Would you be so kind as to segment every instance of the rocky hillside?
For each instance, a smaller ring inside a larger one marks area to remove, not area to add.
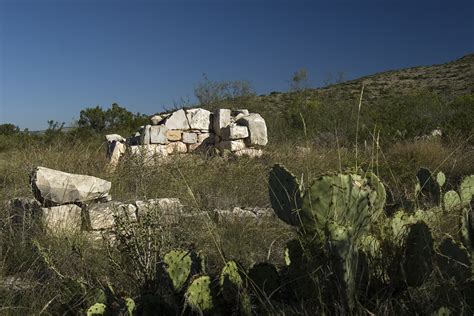
[[[394,93],[399,94],[406,94],[420,89],[432,91],[448,101],[459,95],[470,94],[474,93],[474,54],[470,54],[458,59],[447,63],[429,66],[422,66],[390,71],[382,72],[322,88],[311,90],[311,94],[317,96],[334,101],[348,101],[358,97],[363,83],[365,85],[364,98],[365,102],[371,102]],[[262,101],[267,101],[274,104],[287,101],[290,95],[276,92],[261,97]]]

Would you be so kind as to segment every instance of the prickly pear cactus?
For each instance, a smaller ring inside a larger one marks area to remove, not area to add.
[[[385,215],[383,210],[386,202],[387,195],[385,187],[380,179],[372,172],[368,172],[365,176],[367,179],[369,187],[374,191],[369,195],[372,208],[372,220],[378,220]]]
[[[440,187],[439,183],[442,183],[444,186],[443,177],[445,179],[444,174],[440,175],[439,178],[435,179],[432,174],[430,170],[426,168],[420,168],[416,175],[418,181],[417,186],[417,196],[423,197],[422,201],[432,203],[439,205],[440,199]]]
[[[334,271],[336,280],[333,284],[335,287],[340,301],[344,303],[346,309],[353,309],[356,299],[356,285],[355,281],[356,271],[356,255],[352,239],[353,233],[351,229],[337,224],[333,222],[327,226],[327,244],[331,260],[331,265]]]
[[[443,187],[446,181],[446,177],[444,173],[441,171],[439,172],[438,173],[436,179],[437,183],[440,188]]]
[[[201,313],[208,312],[213,309],[213,300],[210,287],[211,283],[211,278],[207,275],[196,275],[193,279],[190,285],[186,290],[185,294],[185,298],[187,305],[191,307],[192,310]]]
[[[424,222],[421,221],[409,226],[409,232],[405,244],[405,249],[402,263],[406,284],[410,286],[420,286],[431,273],[433,268],[432,261],[432,257],[434,253],[433,246],[433,238],[430,229]]]
[[[260,263],[255,265],[248,271],[248,275],[250,286],[258,295],[264,295],[267,297],[271,297],[279,289],[280,285],[280,276],[277,269],[273,264],[267,263]]]
[[[366,181],[357,175],[350,175],[340,174],[333,176],[324,176],[314,181],[303,197],[303,205],[300,214],[304,231],[307,234],[314,234],[323,239],[324,234],[324,230],[329,221],[333,221],[342,226],[357,228],[357,233],[364,233],[368,228],[371,216],[369,211],[370,207],[370,200],[369,196],[371,190]]]
[[[474,195],[474,175],[467,176],[469,177],[464,178],[460,185],[459,192],[460,190],[460,195],[462,203],[465,206],[470,204],[473,199]]]
[[[457,282],[461,282],[468,278],[470,274],[471,263],[469,259],[469,254],[465,247],[458,243],[451,237],[446,237],[439,246],[437,258],[437,264],[441,272],[445,277],[450,278],[454,278]]]
[[[93,305],[87,310],[87,316],[103,315],[105,313],[106,309],[106,305],[102,303],[97,303]]]
[[[238,297],[240,289],[243,287],[243,281],[240,274],[239,269],[235,261],[228,261],[224,267],[221,273],[219,278],[219,282],[223,299],[227,302],[234,302]]]
[[[186,282],[191,272],[192,263],[192,259],[191,255],[189,251],[179,250],[172,250],[165,255],[163,260],[165,264],[165,269],[169,277],[172,282],[174,290],[178,292],[180,291]]]
[[[443,197],[443,206],[445,211],[452,211],[458,208],[461,204],[461,199],[458,193],[454,191],[450,191],[446,192]]]
[[[461,228],[460,226],[461,239],[465,247],[471,251],[474,255],[474,222],[473,213],[474,211],[471,211],[466,208],[467,209],[463,209],[461,219]]]
[[[300,185],[296,177],[292,174],[283,166],[276,164],[270,172],[269,179],[269,194],[272,207],[279,218],[288,224],[299,227],[300,223],[298,212],[301,207],[301,199]]]

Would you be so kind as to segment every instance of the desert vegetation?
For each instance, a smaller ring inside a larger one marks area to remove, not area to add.
[[[248,82],[235,81],[219,84],[206,79],[195,89],[202,107],[212,110],[217,108],[248,109],[264,116],[268,126],[269,142],[261,158],[231,157],[203,152],[176,158],[161,166],[147,166],[129,156],[122,159],[113,173],[107,171],[104,135],[112,133],[129,134],[149,120],[149,116],[135,114],[116,104],[108,109],[97,107],[83,109],[76,127],[65,131],[63,124],[51,121],[45,133],[34,134],[7,124],[0,127],[0,196],[3,204],[0,213],[0,314],[57,314],[164,315],[187,314],[243,315],[388,314],[471,315],[474,309],[473,243],[474,95],[466,93],[448,97],[428,89],[399,92],[394,87],[373,99],[370,84],[352,94],[343,82],[336,98],[301,87],[304,73],[297,72],[290,92],[256,96]],[[8,202],[15,198],[32,196],[28,175],[38,165],[73,173],[93,175],[112,182],[112,195],[115,200],[132,201],[154,198],[179,198],[188,214],[170,222],[162,220],[159,208],[151,210],[139,223],[132,223],[125,218],[117,218],[118,227],[113,238],[94,238],[84,233],[52,234],[26,214],[17,222]],[[216,218],[215,211],[235,207],[273,208],[275,216],[257,220]]]

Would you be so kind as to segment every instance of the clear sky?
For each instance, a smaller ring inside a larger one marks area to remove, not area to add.
[[[211,80],[250,80],[258,94],[287,90],[289,80],[293,72],[303,67],[308,70],[310,86],[320,86],[328,73],[345,72],[348,79],[381,71],[419,65],[428,65],[450,61],[474,51],[474,0],[427,1],[421,0],[298,1],[232,0],[121,1],[117,0],[0,0],[0,123],[8,122],[32,130],[45,128],[49,119],[67,123],[78,118],[81,109],[97,105],[107,107],[116,102],[132,111],[150,114],[171,106],[184,97],[194,101],[193,90],[205,72]]]

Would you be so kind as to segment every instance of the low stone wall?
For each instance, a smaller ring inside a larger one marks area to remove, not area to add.
[[[84,232],[96,239],[102,236],[113,239],[114,233],[120,225],[118,221],[132,223],[146,222],[145,218],[151,213],[154,219],[163,224],[170,224],[177,223],[181,218],[188,217],[204,216],[207,221],[210,215],[215,221],[258,220],[275,216],[271,208],[245,208],[235,207],[231,210],[215,210],[209,213],[205,212],[193,212],[187,211],[178,198],[172,198],[150,199],[141,201],[125,202],[113,201],[110,195],[111,183],[102,179],[86,175],[73,174],[42,167],[36,167],[30,176],[31,185],[35,198],[17,198],[8,202],[8,208],[12,227],[22,228],[26,222],[39,224],[47,233],[58,234]]]
[[[260,157],[263,153],[260,147],[265,146],[268,141],[266,122],[258,113],[251,113],[247,110],[240,110],[220,109],[213,112],[200,108],[182,109],[170,113],[152,116],[150,125],[142,126],[133,136],[126,139],[116,134],[106,136],[108,144],[107,155],[112,166],[116,166],[121,156],[128,151],[133,155],[139,155],[147,160],[158,157],[162,158],[172,155],[189,153],[199,150],[207,150],[214,148],[221,152],[228,151],[238,156]]]

